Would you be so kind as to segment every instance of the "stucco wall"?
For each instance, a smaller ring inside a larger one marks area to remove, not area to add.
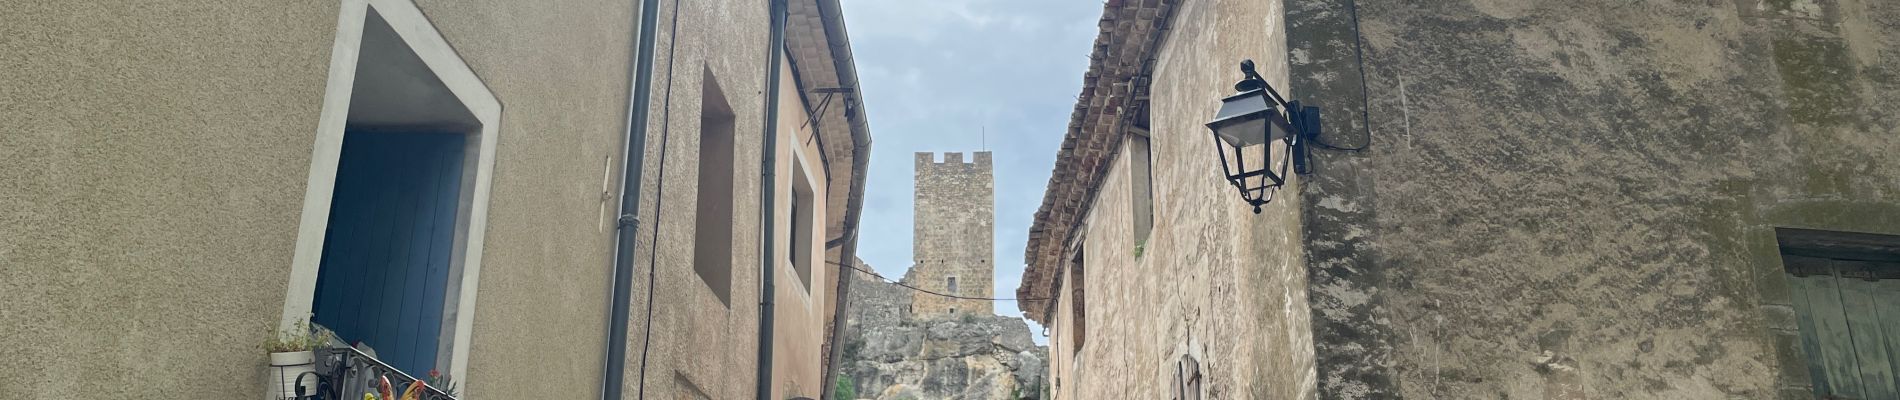
[[[661,2],[658,18],[654,91],[642,203],[642,239],[637,256],[643,274],[652,268],[656,274],[652,340],[646,359],[645,394],[673,398],[740,398],[752,396],[756,377],[760,288],[760,189],[756,177],[761,176],[762,115],[768,15],[764,5],[741,2]],[[702,81],[709,74],[716,77],[736,120],[732,195],[733,219],[731,302],[729,307],[716,296],[693,270],[694,221],[699,169],[698,159]],[[645,314],[648,285],[636,285],[631,333],[647,330]],[[642,363],[640,346],[636,345],[628,351],[630,371]],[[639,391],[638,379],[627,380],[627,393]],[[776,288],[781,292],[790,289],[782,278]]]
[[[417,5],[504,105],[473,338],[468,376],[460,378],[470,394],[485,398],[574,397],[599,396],[612,274],[613,209],[617,196],[601,213],[600,179],[611,170],[616,177],[625,140],[625,111],[635,3],[417,1]]]
[[[776,285],[774,380],[779,394],[775,398],[805,397],[818,398],[822,389],[822,343],[832,309],[824,307],[836,286],[824,284],[832,281],[835,270],[825,263],[824,241],[829,235],[826,229],[828,199],[824,192],[827,185],[816,141],[810,140],[817,133],[807,114],[788,58],[781,65],[783,75],[778,126],[779,140],[776,212],[777,257],[783,260],[774,266],[777,272]],[[814,222],[797,227],[805,231],[809,240],[801,244],[793,241],[791,200],[794,182],[802,174],[813,194],[809,200]],[[804,277],[792,265],[793,256],[789,246],[804,246],[798,253],[808,267]]]
[[[1078,355],[1073,337],[1075,273],[1065,273],[1051,331],[1051,374],[1059,380],[1058,399],[1169,398],[1176,363],[1184,353],[1196,357],[1202,365],[1207,398],[1310,399],[1313,387],[1303,262],[1297,244],[1301,199],[1286,193],[1255,215],[1220,174],[1220,164],[1204,123],[1240,77],[1239,60],[1254,59],[1270,82],[1285,86],[1278,1],[1190,0],[1180,5],[1158,50],[1153,74],[1151,113],[1154,227],[1137,258],[1132,187],[1131,151],[1120,150],[1087,210],[1081,240],[1085,339]]]
[[[1810,398],[1772,227],[1790,227],[1900,234],[1900,123],[1888,113],[1899,102],[1893,53],[1900,44],[1900,4],[1871,1],[1741,1],[1600,3],[1520,1],[1358,2],[1368,92],[1360,92],[1349,10],[1337,2],[1288,1],[1294,93],[1325,106],[1329,140],[1354,145],[1367,133],[1361,102],[1368,103],[1373,146],[1364,153],[1323,152],[1302,200],[1314,206],[1307,229],[1322,398]]]
[[[14,349],[0,365],[0,398],[190,398],[205,380],[228,380],[226,387],[261,393],[264,329],[277,321],[284,290],[338,8],[335,2],[249,2],[81,3],[54,1],[17,1],[0,14],[0,72],[0,346]]]
[[[223,393],[261,393],[264,329],[279,320],[337,20],[337,6],[323,2],[216,4],[194,2],[136,5],[29,2],[7,7],[0,77],[0,251],[0,344],[17,350],[0,369],[0,398],[197,398],[207,386]],[[617,182],[624,133],[635,2],[597,3],[418,0],[422,13],[503,105],[468,375],[457,378],[474,398],[585,398],[599,395],[610,289],[614,200],[601,198],[602,181]],[[767,28],[764,2],[661,2],[654,90],[643,183],[627,388],[667,397],[750,397],[756,365],[759,285],[759,177]],[[823,158],[787,63],[781,104],[778,205],[787,208],[795,150],[808,161],[815,208],[809,292],[785,262],[778,265],[777,397],[817,395],[819,355],[831,286],[823,243],[837,236]],[[730,307],[714,296],[692,271],[701,79],[716,76],[736,119],[733,196],[733,280]],[[653,313],[650,348],[644,348],[650,295]],[[788,241],[789,226],[781,219],[780,243]]]
[[[337,17],[335,2],[91,4],[33,2],[7,5],[7,67],[0,70],[6,131],[0,138],[0,209],[0,282],[0,345],[21,350],[0,371],[0,398],[197,398],[210,386],[220,393],[260,393],[265,328],[279,319]],[[482,398],[597,396],[604,337],[610,230],[600,229],[599,191],[608,156],[621,146],[632,5],[422,1],[419,8],[507,108],[502,122],[471,363],[464,390]]]

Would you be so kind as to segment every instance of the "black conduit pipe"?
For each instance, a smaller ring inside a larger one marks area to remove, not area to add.
[[[627,145],[623,157],[622,184],[615,236],[615,255],[613,261],[613,280],[608,331],[608,342],[602,391],[602,400],[619,400],[623,398],[631,292],[634,274],[634,254],[638,221],[639,194],[645,151],[654,58],[657,0],[643,0],[637,9],[637,49],[633,52],[626,126]]]
[[[670,120],[674,79],[678,75],[673,73],[676,59],[677,34],[680,0],[673,0],[672,5],[672,16],[669,25],[668,68],[662,104],[663,109],[660,122],[661,130],[661,145],[660,143],[654,210],[664,210],[666,170],[671,130]],[[639,388],[636,393],[636,399],[645,400],[646,382],[653,330],[653,316],[657,291],[657,251],[649,250],[648,282],[645,314],[643,323],[644,329],[637,383]],[[649,243],[658,243],[661,233],[660,228],[664,214],[656,211]]]
[[[760,262],[762,283],[756,392],[756,400],[773,400],[771,396],[772,390],[774,302],[774,270],[776,170],[776,147],[781,68],[785,37],[787,12],[785,0],[768,0],[770,25],[765,87],[762,158],[761,207],[762,230],[761,235],[762,249]]]

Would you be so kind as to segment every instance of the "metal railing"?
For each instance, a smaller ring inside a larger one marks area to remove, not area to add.
[[[313,379],[317,380],[314,393],[300,393],[298,399],[323,400],[362,400],[367,393],[378,393],[376,386],[384,377],[390,381],[394,395],[401,396],[403,389],[418,379],[396,369],[356,349],[348,347],[315,349],[315,373],[307,373],[296,378],[300,383]],[[424,400],[458,400],[433,386],[424,388],[420,398]]]

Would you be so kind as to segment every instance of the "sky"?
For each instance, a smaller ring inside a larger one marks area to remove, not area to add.
[[[842,0],[844,12],[873,141],[858,255],[885,277],[900,279],[911,264],[915,152],[993,152],[995,184],[995,222],[996,297],[1014,297],[1022,274],[1024,249],[1033,214],[1037,211],[1076,100],[1103,5],[1098,1],[1050,0]],[[998,315],[1021,316],[1015,301],[998,301],[994,308]],[[1037,343],[1046,343],[1039,325],[1029,322]]]

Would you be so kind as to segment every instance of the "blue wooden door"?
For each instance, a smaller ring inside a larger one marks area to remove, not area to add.
[[[368,344],[382,361],[417,377],[436,367],[444,305],[459,209],[465,134],[366,132],[351,131],[345,135],[317,285],[313,321],[335,331],[345,342]]]

